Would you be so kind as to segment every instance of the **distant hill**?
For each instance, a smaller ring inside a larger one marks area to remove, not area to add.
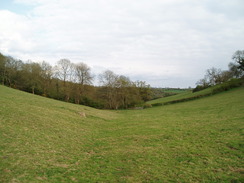
[[[166,97],[182,93],[188,91],[189,89],[172,88],[151,88],[151,95],[152,99],[156,99],[164,97]]]
[[[225,82],[225,83],[210,87],[206,89],[196,92],[193,93],[191,90],[186,90],[182,92],[179,93],[179,94],[168,97],[164,97],[154,100],[149,101],[146,103],[151,104],[154,106],[157,106],[175,103],[188,101],[208,96],[215,94],[232,89],[237,87],[244,86],[244,78],[240,78],[242,79],[232,79],[231,81]]]

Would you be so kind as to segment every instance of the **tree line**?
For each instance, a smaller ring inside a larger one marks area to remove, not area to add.
[[[196,84],[197,85],[193,92],[199,91],[214,85],[221,84],[232,79],[244,77],[244,50],[238,50],[233,54],[232,58],[234,61],[235,62],[230,62],[228,66],[229,69],[223,71],[214,67],[211,68],[206,70],[206,74],[205,74],[204,78],[200,79]]]
[[[125,109],[134,107],[138,105],[142,105],[145,101],[151,100],[151,90],[150,85],[143,81],[131,81],[129,77],[115,74],[113,71],[107,70],[98,75],[100,86],[94,86],[93,83],[95,76],[92,74],[91,69],[87,64],[81,62],[79,63],[73,63],[68,59],[62,59],[57,62],[55,66],[50,65],[48,62],[44,61],[39,63],[31,61],[24,62],[9,56],[6,56],[0,53],[0,80],[1,84],[7,86],[28,92],[43,96],[68,102],[85,105],[97,108],[116,109]]]
[[[116,109],[126,109],[141,105],[146,101],[155,98],[155,89],[149,87],[151,86],[143,81],[131,81],[129,77],[117,74],[112,71],[107,70],[98,75],[100,86],[94,86],[93,83],[95,77],[92,73],[90,67],[84,63],[73,63],[67,59],[62,59],[57,62],[55,66],[50,65],[47,61],[37,62],[30,61],[24,62],[10,56],[6,56],[0,53],[0,83],[7,86],[35,94],[51,98],[97,108]],[[207,70],[205,76],[196,83],[197,87],[192,91],[195,92],[207,88],[214,85],[223,83],[234,78],[240,78],[244,76],[244,50],[238,50],[233,54],[232,59],[235,61],[229,63],[229,69],[224,71],[213,67]]]

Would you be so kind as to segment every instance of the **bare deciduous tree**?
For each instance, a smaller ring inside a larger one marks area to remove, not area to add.
[[[108,70],[99,75],[99,78],[100,82],[105,89],[105,95],[104,97],[106,98],[108,105],[109,108],[112,109],[118,109],[119,105],[117,98],[118,97],[116,88],[119,87],[118,82],[117,83],[119,76],[117,75],[113,72],[109,70]]]
[[[67,80],[70,75],[70,72],[71,64],[70,60],[66,59],[62,59],[58,61],[56,67],[56,74],[59,78],[60,79],[63,81],[65,87],[65,85]]]
[[[243,72],[244,70],[244,50],[239,50],[237,51],[233,54],[232,59],[236,61],[239,65],[238,68],[242,70]]]
[[[205,78],[207,78],[209,84],[211,85],[220,84],[221,82],[221,73],[222,73],[221,69],[218,69],[213,67],[209,69],[207,69],[206,73]]]
[[[238,78],[244,75],[244,70],[242,70],[240,69],[238,64],[230,62],[228,66],[229,67],[229,71],[231,75],[231,77],[236,78]]]
[[[77,63],[79,64],[74,64],[75,75],[75,79],[78,84],[78,87],[76,88],[77,92],[76,97],[76,103],[79,103],[81,97],[84,92],[85,88],[85,85],[89,85],[92,84],[93,77],[91,73],[90,69],[86,64],[82,63]]]
[[[46,96],[47,96],[47,91],[51,84],[51,82],[53,74],[52,66],[48,63],[44,61],[40,64],[41,68],[41,76],[43,81],[42,83],[43,91],[43,95]]]
[[[90,69],[86,64],[82,63],[77,63],[79,64],[75,64],[75,73],[76,79],[77,79],[79,84],[84,85],[88,85],[92,84],[93,77],[91,73]]]
[[[67,86],[67,82],[70,78],[72,73],[72,65],[70,61],[71,60],[66,59],[62,59],[58,61],[56,66],[55,68],[56,72],[56,76],[63,81],[64,92],[65,96],[65,101],[69,101],[70,96],[70,92],[69,89],[71,89]]]

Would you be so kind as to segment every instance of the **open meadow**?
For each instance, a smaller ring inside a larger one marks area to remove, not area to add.
[[[0,183],[13,182],[139,182],[244,182],[244,146],[243,142],[244,112],[244,88],[240,87],[218,94],[191,101],[141,110],[121,110],[117,111],[99,110],[88,107],[58,101],[34,95],[9,88],[0,85]]]

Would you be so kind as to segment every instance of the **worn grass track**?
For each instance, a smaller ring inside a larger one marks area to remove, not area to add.
[[[244,165],[243,158],[244,96],[244,88],[240,88],[212,96],[192,101],[142,110],[108,111],[70,104],[36,96],[1,86],[0,88],[0,182],[243,182]],[[78,112],[86,112],[86,118],[80,116]]]

